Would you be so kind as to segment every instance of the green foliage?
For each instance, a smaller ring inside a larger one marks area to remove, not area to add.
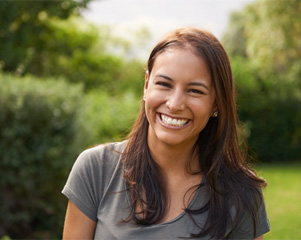
[[[86,147],[96,144],[121,139],[126,135],[137,113],[143,89],[144,73],[141,62],[136,60],[126,60],[107,51],[119,53],[121,49],[126,55],[130,50],[129,43],[112,36],[109,28],[103,27],[97,28],[73,16],[76,9],[65,2],[39,2],[34,6],[22,2],[0,2],[1,9],[0,38],[1,43],[0,56],[0,67],[5,72],[10,72],[14,75],[0,75],[0,148],[5,150],[0,152],[0,167],[3,173],[0,177],[1,194],[0,203],[0,237],[5,234],[13,238],[61,238],[63,219],[66,208],[66,199],[60,193],[78,153]],[[69,1],[78,6],[87,1]],[[71,10],[62,15],[60,7]],[[84,93],[79,85],[70,84],[61,79],[74,83],[81,83]],[[28,77],[28,74],[39,76],[39,79]],[[15,12],[11,11],[10,5]],[[52,10],[58,8],[57,12]]]
[[[1,74],[0,79],[0,167],[1,171],[0,180],[1,195],[0,202],[0,236],[6,234],[13,238],[60,238],[62,229],[66,205],[66,200],[60,193],[75,158],[79,154],[78,143],[80,138],[85,138],[84,132],[79,125],[78,117],[82,95],[82,89],[80,85],[69,85],[61,79],[39,81],[32,77],[19,78]]]
[[[73,17],[63,21],[59,19],[48,18],[44,21],[43,29],[38,29],[38,36],[31,36],[28,40],[32,46],[28,47],[21,45],[22,51],[26,48],[26,56],[22,56],[22,62],[13,61],[10,68],[7,64],[7,59],[14,56],[19,51],[16,48],[8,53],[5,46],[0,53],[0,60],[2,59],[3,71],[11,71],[19,75],[31,74],[42,77],[62,77],[73,83],[83,83],[84,87],[86,91],[100,87],[104,90],[110,91],[114,95],[120,88],[118,82],[122,82],[123,86],[129,86],[137,80],[140,81],[144,77],[142,72],[133,70],[142,69],[142,65],[139,61],[133,60],[129,61],[115,55],[108,53],[109,48],[116,49],[127,48],[122,41],[113,36],[109,28],[105,27],[96,27],[81,20]]]
[[[79,19],[71,18],[66,21],[54,20],[55,19],[49,20],[48,25],[49,31],[44,32],[41,41],[43,41],[41,48],[37,53],[33,55],[23,73],[30,73],[39,76],[57,76],[66,78],[71,82],[84,83],[85,89],[92,89],[101,85],[107,87],[111,79],[118,78],[120,74],[120,69],[123,62],[120,58],[104,53],[103,44],[100,40],[98,34],[98,29],[92,25],[84,24]]]
[[[125,61],[121,68],[121,72],[119,77],[120,78],[113,81],[115,86],[115,93],[117,94],[126,92],[130,92],[134,93],[136,97],[142,98],[144,85],[145,73],[143,66],[143,64],[138,60],[133,60],[129,61]]]
[[[233,14],[228,29],[223,40],[224,44],[230,55],[233,71],[238,93],[238,106],[240,118],[249,128],[249,144],[259,157],[261,161],[286,161],[299,159],[301,153],[301,132],[300,128],[301,116],[301,79],[300,41],[301,17],[300,13],[301,7],[300,1],[258,1],[251,4],[241,11]]]
[[[7,236],[4,236],[0,239],[3,240],[10,240],[12,239]]]
[[[231,17],[228,29],[223,39],[224,45],[231,56],[238,56],[243,57],[242,61],[247,60],[249,64],[257,67],[257,78],[260,78],[263,85],[270,87],[270,85],[281,85],[279,89],[283,92],[282,85],[289,85],[293,86],[292,90],[296,88],[301,88],[301,63],[300,56],[301,44],[300,40],[301,32],[301,2],[296,0],[286,1],[268,1],[264,0],[254,2],[241,11],[233,13]]]
[[[300,43],[301,29],[301,4],[299,0],[292,0],[288,1],[258,1],[246,8],[244,12],[247,20],[245,27],[246,41],[247,39],[246,50],[248,55],[252,61],[262,64],[269,68],[271,73],[276,70],[278,72],[284,74],[289,71],[293,64],[296,64],[300,57],[301,41]]]
[[[301,118],[301,91],[293,84],[282,82],[283,83],[275,86],[273,80],[277,82],[276,75],[272,80],[267,78],[263,80],[258,75],[258,66],[255,66],[246,59],[242,60],[239,56],[231,59],[238,95],[238,110],[240,118],[246,125],[249,133],[248,140],[251,147],[256,153],[261,161],[282,161],[297,160],[301,153],[301,130],[300,126]]]
[[[0,167],[3,172],[0,177],[0,184],[3,196],[0,200],[0,235],[7,234],[11,237],[16,238],[26,237],[31,238],[60,238],[66,206],[66,199],[60,193],[72,165],[80,151],[89,146],[106,142],[123,140],[137,115],[141,99],[141,94],[137,94],[133,91],[124,91],[129,88],[127,81],[121,83],[124,93],[113,96],[107,92],[99,89],[83,94],[80,86],[67,84],[64,80],[50,80],[44,79],[38,80],[32,77],[17,77],[2,74],[0,80],[0,127],[0,149],[6,149],[0,152]],[[132,74],[130,70],[126,75],[130,76]],[[140,79],[142,85],[144,81]]]
[[[82,125],[86,127],[86,132],[89,132],[89,137],[86,142],[86,146],[91,145],[114,141],[118,141],[122,140],[126,136],[138,113],[141,98],[138,99],[132,92],[126,92],[122,94],[114,96],[110,95],[106,92],[100,90],[92,91],[85,96],[84,103],[85,106],[83,110],[81,119]]]
[[[103,90],[108,90],[112,95],[125,91],[124,87],[129,88],[137,81],[142,82],[143,78],[142,65],[139,61],[131,60],[133,61],[126,60],[118,56],[108,53],[108,48],[113,47],[111,40],[115,41],[108,28],[102,27],[97,28],[91,25],[80,22],[80,19],[73,18],[63,22],[52,20],[50,24],[52,31],[50,32],[55,32],[55,36],[45,36],[45,44],[40,52],[40,56],[28,69],[29,72],[39,76],[61,76],[74,83],[83,83],[85,90],[88,91],[99,87]],[[120,40],[114,46],[122,45]]]
[[[300,112],[301,100],[297,101],[292,101],[272,100],[266,104],[259,102],[255,103],[257,107],[252,109],[251,111],[241,111],[240,114],[241,118],[249,127],[250,136],[249,137],[249,143],[257,154],[261,161],[267,162],[270,161],[289,161],[298,159],[301,155],[301,127],[300,129],[301,116]]]
[[[1,44],[0,59],[3,70],[13,72],[17,71],[22,74],[30,63],[32,59],[39,59],[39,54],[45,43],[44,34],[51,35],[55,34],[49,26],[49,22],[51,18],[65,19],[74,14],[78,14],[80,9],[85,7],[90,0],[80,0],[78,1],[66,0],[64,1],[37,1],[33,2],[23,1],[0,1],[0,40]]]
[[[55,76],[62,75],[66,67],[75,54],[86,52],[90,50],[92,45],[95,45],[98,40],[98,36],[95,28],[90,25],[85,25],[81,26],[79,19],[71,18],[70,19],[63,21],[56,19],[49,19],[45,25],[47,27],[47,31],[40,32],[40,46],[35,45],[36,50],[32,50],[27,60],[27,65],[24,65],[24,69],[22,73],[23,74],[29,73],[40,76]]]
[[[80,9],[85,7],[90,0],[71,1],[67,0],[58,2],[40,1],[35,3],[31,3],[20,1],[0,1],[0,39],[1,43],[0,58],[0,69],[5,72],[13,73],[20,77],[29,74],[44,78],[47,77],[54,77],[63,78],[73,83],[82,83],[86,92],[99,87],[110,92],[117,95],[119,90],[125,91],[120,86],[128,88],[133,84],[136,92],[138,91],[135,83],[144,77],[141,71],[134,72],[133,70],[142,69],[142,64],[134,60],[125,60],[125,55],[130,55],[131,50],[130,43],[114,35],[109,27],[105,26],[95,26],[86,22],[82,19],[78,17]],[[140,43],[142,43],[148,34],[144,28],[135,35],[139,36]],[[124,54],[123,58],[116,55]]]
[[[246,57],[246,38],[244,34],[246,21],[245,15],[241,12],[233,12],[230,17],[228,28],[224,35],[222,40],[224,44],[227,48],[228,53],[232,56],[236,56],[237,55],[242,57]]]

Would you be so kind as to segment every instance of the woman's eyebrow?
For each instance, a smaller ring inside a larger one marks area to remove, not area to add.
[[[156,77],[160,77],[170,81],[173,81],[173,79],[165,75],[161,74],[157,74],[157,75],[154,76]]]
[[[205,83],[197,82],[190,82],[186,85],[190,86],[194,85],[201,86],[209,90],[209,87],[204,84]]]
[[[190,82],[186,85],[191,86],[201,86],[209,90],[209,87],[204,84],[205,83],[197,82]],[[169,81],[172,81],[173,83],[173,79],[170,77],[162,74],[158,74],[154,76],[156,77],[160,77],[165,79]]]

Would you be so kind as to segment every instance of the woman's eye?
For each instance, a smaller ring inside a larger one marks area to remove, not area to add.
[[[165,82],[158,82],[155,84],[165,87],[170,87],[170,84]]]
[[[198,94],[204,94],[202,91],[194,89],[190,89],[189,92],[190,92]]]

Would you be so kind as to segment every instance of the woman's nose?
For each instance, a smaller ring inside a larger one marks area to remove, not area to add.
[[[183,111],[185,108],[185,98],[184,94],[181,93],[181,91],[175,91],[171,94],[170,94],[167,100],[166,105],[169,110],[174,112],[179,111]]]

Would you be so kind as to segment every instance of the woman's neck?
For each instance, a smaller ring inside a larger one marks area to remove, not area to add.
[[[194,146],[189,145],[173,146],[160,142],[148,141],[149,148],[152,156],[155,161],[160,167],[162,171],[169,175],[171,173],[179,173],[184,174],[182,173],[188,174],[188,169],[193,172],[200,171],[199,167],[198,158]]]

